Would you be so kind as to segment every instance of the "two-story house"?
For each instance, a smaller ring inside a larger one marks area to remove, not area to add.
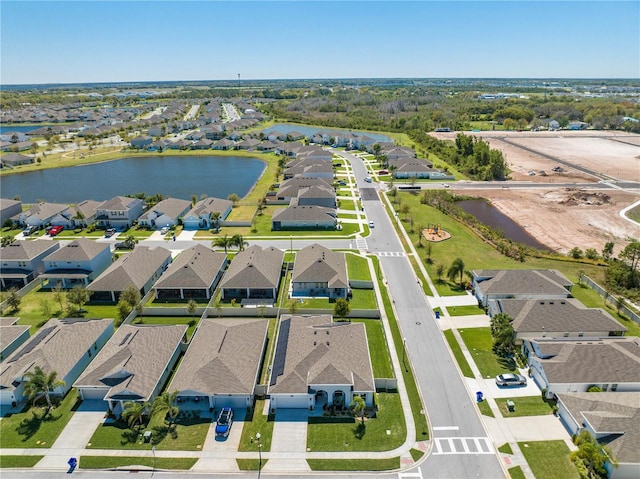
[[[112,263],[109,244],[96,242],[92,240],[81,238],[70,243],[47,256],[43,259],[45,266],[45,272],[39,276],[42,287],[47,280],[47,287],[53,288],[59,285],[64,288],[71,288],[76,285],[86,286]]]
[[[96,217],[97,226],[105,228],[115,228],[123,230],[130,228],[133,224],[143,213],[143,200],[136,198],[132,198],[121,196],[117,196],[109,200],[102,202],[96,209],[97,216]]]
[[[48,255],[58,249],[60,245],[57,241],[16,241],[0,249],[0,283],[3,290],[14,287],[19,289],[25,286],[45,270],[43,259]]]

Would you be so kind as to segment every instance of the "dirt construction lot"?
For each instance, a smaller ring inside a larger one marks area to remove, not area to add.
[[[618,180],[640,182],[640,136],[619,132],[591,131],[535,132],[507,132],[495,131],[466,133],[480,136],[493,147],[502,150],[512,172],[511,177],[512,181],[525,181],[539,184],[540,188],[520,189],[513,187],[497,190],[484,189],[472,190],[464,189],[465,193],[487,198],[502,212],[518,223],[539,241],[545,244],[551,249],[565,253],[577,245],[580,249],[594,248],[600,252],[606,241],[614,241],[616,253],[625,246],[625,238],[640,238],[640,226],[618,215],[621,209],[640,200],[640,190],[623,190],[618,188],[582,189],[579,185],[601,181],[614,182]],[[440,139],[455,139],[456,133],[434,133]],[[592,169],[602,177],[574,169],[572,165]],[[573,188],[554,186],[559,183],[577,183]]]

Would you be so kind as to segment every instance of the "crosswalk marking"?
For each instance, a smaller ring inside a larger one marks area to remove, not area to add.
[[[359,237],[357,238],[356,239],[356,246],[358,250],[366,252],[368,248],[367,242],[366,239]]]
[[[413,478],[417,478],[422,479],[422,475],[421,470],[419,467],[415,472],[398,472],[398,478],[400,479]]]
[[[443,438],[434,438],[434,455],[467,454],[494,454],[494,449],[492,444],[488,437],[447,437]]]
[[[404,257],[406,253],[402,252],[379,252],[378,251],[377,256],[382,257]]]

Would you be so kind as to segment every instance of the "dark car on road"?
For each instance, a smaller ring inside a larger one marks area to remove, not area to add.
[[[509,373],[499,374],[501,375],[496,376],[496,384],[499,386],[519,386],[527,384],[527,380],[523,375]]]
[[[224,407],[221,411],[217,420],[215,430],[217,436],[226,437],[228,436],[233,422],[233,416],[234,414],[232,408],[228,407]]]

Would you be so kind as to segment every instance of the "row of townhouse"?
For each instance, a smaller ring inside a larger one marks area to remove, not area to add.
[[[187,325],[122,325],[114,332],[113,319],[50,319],[33,337],[28,339],[3,361],[0,376],[0,405],[16,406],[26,400],[25,388],[26,374],[39,365],[47,374],[55,370],[65,386],[58,386],[52,394],[65,395],[71,387],[77,388],[80,399],[104,401],[104,408],[119,416],[123,411],[125,402],[151,402],[162,390],[177,391],[181,409],[210,411],[224,407],[252,408],[261,365],[266,353],[268,319],[202,319],[188,346],[186,342]],[[312,410],[329,406],[347,407],[356,395],[363,398],[368,407],[374,404],[375,385],[365,327],[359,323],[334,322],[330,315],[308,316],[287,316],[280,317],[274,363],[266,386],[272,410],[279,408],[296,408]],[[16,326],[3,323],[0,328],[3,335]],[[180,353],[186,349],[180,365],[176,367]]]
[[[165,199],[144,211],[144,200],[122,196],[117,196],[103,202],[86,200],[74,205],[68,205],[42,202],[34,205],[28,210],[23,211],[16,206],[19,202],[2,199],[2,218],[12,219],[15,224],[22,227],[33,226],[40,228],[49,225],[71,228],[81,228],[95,223],[98,228],[115,228],[119,230],[127,230],[137,221],[139,225],[154,229],[176,226],[181,221],[186,229],[207,229],[211,227],[214,216],[222,222],[232,210],[232,202],[226,199],[212,198],[205,198],[193,205],[190,201],[172,198]],[[10,212],[15,213],[9,217]]]
[[[529,374],[543,391],[546,397],[557,399],[558,417],[571,435],[586,430],[599,441],[610,446],[619,465],[615,467],[609,462],[605,465],[610,479],[625,479],[635,477],[640,469],[640,459],[637,454],[637,446],[640,436],[640,338],[623,336],[627,329],[602,308],[587,308],[571,296],[572,284],[565,276],[555,270],[473,270],[473,288],[479,304],[487,309],[488,315],[505,314],[511,319],[516,342],[520,344],[529,366]],[[595,386],[604,392],[587,392]]]

